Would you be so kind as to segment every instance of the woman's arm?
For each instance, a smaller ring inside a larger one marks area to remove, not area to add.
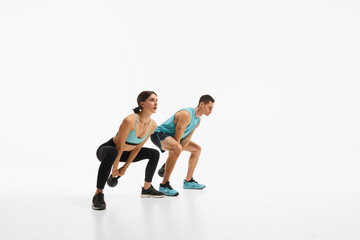
[[[130,132],[134,126],[135,125],[134,122],[133,116],[130,115],[124,119],[119,128],[118,135],[116,139],[117,141],[115,142],[116,148],[118,152],[117,156],[114,161],[112,169],[112,173],[113,177],[121,175],[119,173],[118,166],[121,156],[123,152],[124,146],[127,138]]]
[[[155,121],[152,120],[152,127],[149,134],[145,140],[139,144],[131,151],[127,160],[123,166],[119,169],[119,172],[121,176],[124,175],[127,169],[135,158],[143,146],[149,138],[152,133],[153,133],[157,126]]]

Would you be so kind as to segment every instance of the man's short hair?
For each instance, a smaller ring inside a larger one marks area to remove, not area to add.
[[[208,104],[209,102],[213,102],[213,103],[215,102],[214,98],[209,95],[205,95],[201,96],[198,104],[199,106],[202,101],[204,104]]]

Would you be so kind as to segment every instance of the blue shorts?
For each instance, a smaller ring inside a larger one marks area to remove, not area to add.
[[[165,152],[161,147],[161,141],[162,141],[168,137],[171,137],[171,135],[166,134],[168,133],[160,132],[154,132],[150,137],[152,142],[159,148],[162,153]]]

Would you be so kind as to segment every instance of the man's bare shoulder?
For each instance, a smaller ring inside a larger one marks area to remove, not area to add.
[[[190,111],[188,111],[184,109],[185,110],[181,110],[176,113],[175,116],[178,116],[187,118],[191,118],[191,116],[189,112]]]
[[[175,115],[174,123],[178,123],[179,121],[185,123],[189,123],[191,121],[191,117],[190,113],[186,110],[182,110],[178,111]]]

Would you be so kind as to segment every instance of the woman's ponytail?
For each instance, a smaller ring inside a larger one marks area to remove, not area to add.
[[[134,113],[140,113],[141,112],[141,108],[139,107],[137,107],[133,109]]]

